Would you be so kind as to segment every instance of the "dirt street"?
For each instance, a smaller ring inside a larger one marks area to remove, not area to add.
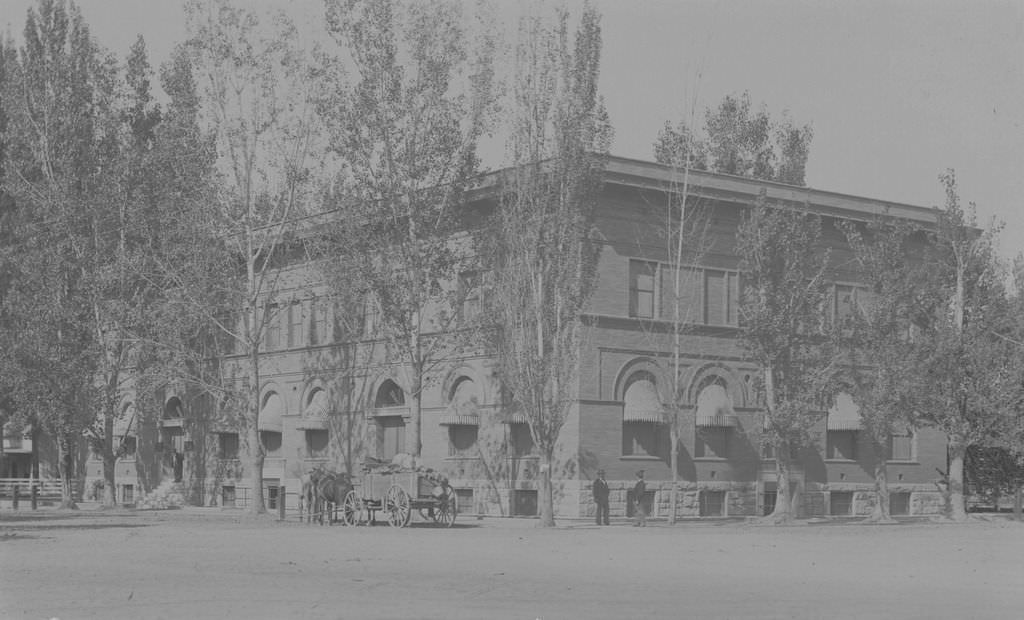
[[[321,527],[261,520],[237,513],[188,509],[176,511],[60,514],[0,511],[0,617],[73,620],[81,618],[441,618],[445,619],[686,618],[931,618],[1020,617],[1024,612],[1024,525],[1001,520],[976,521],[967,525],[923,522],[886,526],[807,524],[783,528],[759,527],[736,522],[656,524],[640,530],[621,523],[603,528],[570,522],[554,530],[538,530],[527,520],[463,520],[450,530],[417,524],[402,530],[386,527]]]

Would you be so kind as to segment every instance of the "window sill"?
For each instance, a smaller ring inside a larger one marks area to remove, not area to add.
[[[858,463],[858,459],[838,458],[828,458],[823,461],[827,464],[854,464]]]
[[[886,460],[887,465],[920,465],[919,461],[915,459],[911,460]]]
[[[694,457],[692,460],[695,462],[726,462],[730,459],[727,457],[705,456],[703,457]]]
[[[450,455],[444,458],[445,461],[460,461],[477,460],[479,457],[475,455]],[[525,457],[509,457],[512,458],[527,458]]]
[[[628,461],[660,461],[663,459],[661,457],[653,455],[622,455],[619,460]]]

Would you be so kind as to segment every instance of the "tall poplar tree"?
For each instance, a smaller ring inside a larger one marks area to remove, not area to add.
[[[494,242],[494,285],[490,295],[496,323],[498,361],[502,381],[528,426],[540,460],[538,494],[541,526],[554,526],[554,499],[552,481],[559,435],[578,398],[578,358],[586,330],[580,319],[596,281],[597,246],[592,242],[603,157],[609,147],[612,132],[598,91],[601,40],[600,17],[595,8],[585,4],[574,40],[570,39],[567,10],[560,8],[553,25],[536,16],[521,19],[515,53],[509,149],[512,159],[503,187],[503,199],[495,216],[497,231]]]
[[[295,25],[282,13],[266,15],[228,0],[194,0],[185,5],[193,73],[200,97],[202,120],[213,133],[219,159],[220,182],[202,224],[211,234],[210,244],[222,250],[221,258],[211,257],[212,263],[183,262],[174,273],[182,309],[211,323],[241,353],[242,419],[250,464],[252,492],[252,512],[266,513],[263,489],[263,468],[266,451],[259,428],[260,400],[263,384],[260,354],[268,324],[282,319],[272,297],[295,218],[308,212],[314,175],[313,147],[318,133],[311,90],[316,85]]]
[[[768,521],[782,523],[791,522],[798,512],[799,486],[793,478],[794,458],[809,442],[811,428],[820,418],[822,396],[832,381],[838,360],[824,327],[823,311],[830,288],[825,278],[829,258],[820,245],[821,218],[802,209],[769,206],[762,196],[746,215],[738,230],[736,244],[745,281],[740,310],[740,344],[761,367],[760,388],[766,413],[764,436],[772,451],[776,462],[777,489],[776,504]]]
[[[326,0],[327,30],[335,45],[325,52],[327,85],[319,110],[329,134],[328,150],[347,171],[330,199],[337,202],[336,215],[324,231],[331,238],[323,271],[336,296],[366,307],[368,331],[355,335],[384,341],[387,363],[397,366],[396,376],[410,411],[405,451],[417,458],[421,451],[421,399],[432,369],[455,358],[461,349],[460,339],[451,334],[458,325],[457,298],[469,292],[454,285],[465,272],[476,270],[465,243],[454,240],[466,228],[462,210],[465,193],[479,169],[477,142],[489,129],[493,99],[492,88],[494,41],[490,30],[475,36],[467,28],[462,2],[419,3],[394,0]],[[350,77],[342,67],[351,67]]]

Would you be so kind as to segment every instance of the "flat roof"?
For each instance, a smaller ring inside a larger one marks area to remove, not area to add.
[[[769,201],[797,207],[806,207],[823,215],[831,215],[848,219],[869,219],[874,216],[886,215],[898,218],[928,223],[935,223],[935,211],[931,208],[815,189],[772,181],[697,170],[689,170],[688,190],[694,197],[749,204],[763,191]],[[605,168],[605,183],[661,191],[671,191],[683,183],[684,171],[665,164],[608,155]]]

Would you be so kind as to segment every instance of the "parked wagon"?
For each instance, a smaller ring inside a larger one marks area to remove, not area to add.
[[[454,490],[448,483],[447,479],[432,472],[380,470],[364,472],[361,479],[345,497],[342,507],[342,520],[350,526],[375,521],[377,512],[381,512],[391,526],[404,527],[410,522],[413,511],[419,511],[424,518],[442,526],[451,527],[455,521],[457,509],[457,500]]]

